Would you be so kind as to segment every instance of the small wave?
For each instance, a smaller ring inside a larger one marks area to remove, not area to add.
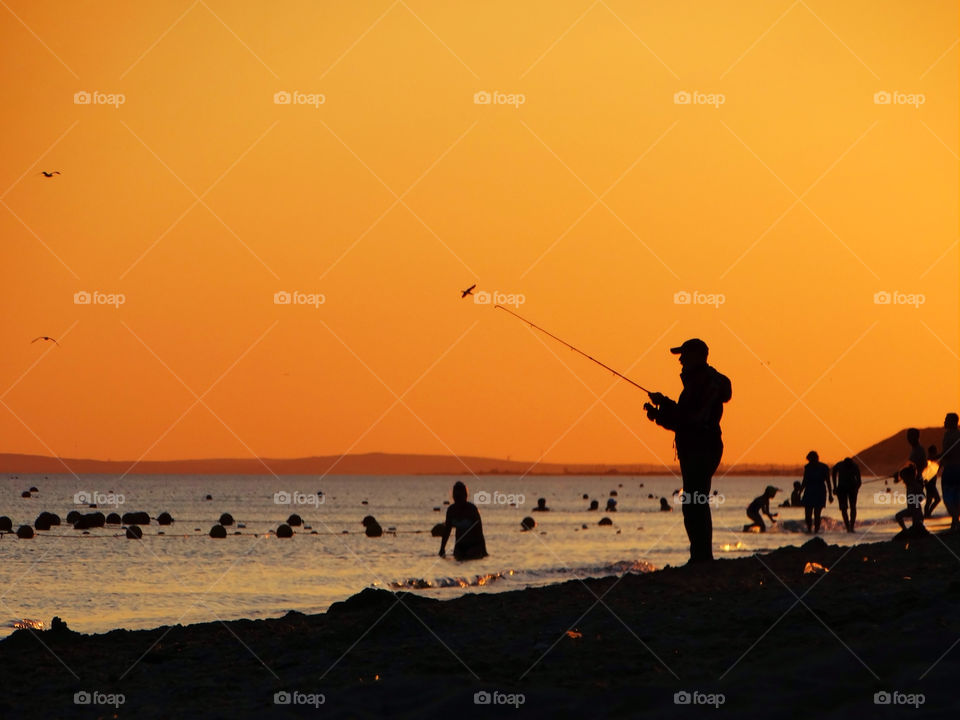
[[[480,587],[488,585],[505,577],[514,575],[513,569],[508,571],[478,575],[472,578],[460,577],[447,577],[428,580],[421,578],[411,578],[390,583],[389,587],[396,589],[423,589]]]
[[[23,629],[44,630],[46,626],[42,620],[26,618],[10,620],[5,626],[6,627],[14,629]]]

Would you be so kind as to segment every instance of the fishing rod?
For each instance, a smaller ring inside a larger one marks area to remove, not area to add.
[[[517,313],[502,305],[496,304],[493,308],[503,310],[533,328],[541,332],[591,361],[597,364],[634,386],[649,394],[652,392],[638,383],[602,362],[569,343],[543,328],[528,320]]]

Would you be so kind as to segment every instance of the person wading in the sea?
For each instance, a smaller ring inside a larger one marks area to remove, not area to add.
[[[663,427],[675,433],[675,444],[683,482],[682,509],[684,524],[690,543],[690,563],[712,561],[712,521],[709,500],[712,478],[721,461],[723,448],[720,424],[724,404],[731,399],[732,391],[730,380],[707,363],[708,347],[701,339],[690,339],[678,347],[671,348],[671,352],[679,356],[683,389],[677,402],[657,392],[649,393],[650,402],[644,405],[648,418]]]

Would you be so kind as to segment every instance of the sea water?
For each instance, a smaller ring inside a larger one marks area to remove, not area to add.
[[[42,510],[58,513],[64,524],[24,541],[9,533],[0,538],[0,634],[8,634],[16,621],[48,625],[58,615],[73,629],[87,633],[243,618],[278,617],[291,610],[315,614],[367,587],[405,590],[444,599],[468,592],[496,592],[584,578],[646,571],[686,562],[687,548],[676,477],[580,476],[545,477],[333,476],[211,476],[21,475],[0,482],[0,513],[13,519],[13,528],[33,522]],[[775,508],[788,494],[793,478],[725,477],[714,480],[713,513],[715,555],[737,557],[805,542],[802,508]],[[454,561],[452,536],[446,559],[438,556],[440,540],[429,533],[433,525],[442,522],[453,483],[463,479],[480,510],[489,558],[467,562]],[[836,503],[827,507],[822,535],[828,543],[841,545],[887,539],[898,529],[891,516],[902,507],[902,486],[887,494],[883,481],[864,485],[860,492],[858,533],[844,533]],[[68,511],[95,512],[81,502],[96,499],[100,513],[146,511],[152,519],[140,540],[128,540],[120,526],[91,529],[87,535],[64,522]],[[746,505],[770,483],[784,489],[771,504],[782,521],[763,534],[743,533]],[[209,530],[226,511],[236,519],[226,539],[210,539]],[[276,528],[295,512],[304,520],[291,539],[276,538]],[[373,514],[386,533],[380,538],[368,538],[360,521]],[[521,520],[528,515],[538,522],[531,532],[522,531]],[[175,523],[161,527],[154,518],[169,511]],[[539,497],[545,498],[549,512],[533,512]],[[616,512],[604,511],[610,496],[616,500]],[[661,512],[660,497],[665,497],[673,511]],[[20,495],[33,485],[39,489],[27,499]],[[600,510],[587,511],[591,498],[598,501]],[[606,516],[614,522],[610,527],[597,525]]]

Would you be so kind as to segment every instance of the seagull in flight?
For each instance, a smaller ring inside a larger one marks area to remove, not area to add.
[[[32,340],[31,344],[41,340],[46,341],[52,341],[55,345],[60,346],[56,339],[48,336],[39,336]]]
[[[473,295],[473,290],[476,288],[477,284],[475,283],[468,288],[462,291],[461,292],[461,299],[465,298],[469,295]]]
[[[46,171],[41,171],[42,175],[47,178],[51,178],[55,175],[59,175],[62,173],[59,171],[54,171],[50,172]]]

